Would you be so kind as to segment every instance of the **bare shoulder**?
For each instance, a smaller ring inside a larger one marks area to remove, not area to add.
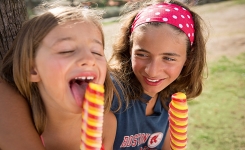
[[[116,122],[116,118],[114,114],[110,111],[110,112],[105,113],[104,116],[104,122],[108,122],[109,121],[110,122],[111,121],[115,122],[114,121]]]
[[[0,106],[1,111],[4,111],[6,115],[6,113],[5,111],[11,112],[11,110],[10,111],[6,110],[7,108],[9,109],[15,110],[13,109],[21,107],[23,108],[27,110],[28,110],[28,104],[26,100],[24,98],[18,91],[17,89],[16,89],[11,85],[1,79],[0,80],[0,94],[1,92],[0,101],[1,101]]]
[[[1,121],[0,122],[0,144],[1,148],[0,149],[27,149],[44,150],[44,148],[41,141],[39,136],[33,124],[30,111],[30,108],[27,102],[15,88],[0,79],[0,114]],[[21,136],[21,141],[20,139]]]
[[[165,137],[164,143],[162,149],[163,150],[171,150],[170,145],[170,133],[169,128],[168,130]]]
[[[103,129],[103,133],[105,133],[105,134],[110,132],[111,133],[114,129],[116,133],[116,131],[117,121],[115,116],[111,111],[104,114],[104,116]]]
[[[15,97],[15,98],[17,97],[22,98],[20,94],[18,93],[16,89],[1,79],[0,80],[0,85],[1,99],[9,98],[11,97]]]
[[[108,150],[113,150],[113,146],[116,134],[117,122],[115,115],[111,112],[107,112],[109,113],[105,113],[104,117],[103,130],[103,144],[105,149]]]

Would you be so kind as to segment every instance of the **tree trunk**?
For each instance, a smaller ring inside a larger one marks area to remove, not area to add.
[[[11,47],[12,43],[18,32],[21,27],[22,23],[27,19],[27,11],[24,0],[0,0],[0,64],[2,60],[4,55],[9,49]]]

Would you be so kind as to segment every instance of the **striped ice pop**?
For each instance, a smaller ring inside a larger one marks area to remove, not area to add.
[[[172,101],[170,102],[169,109],[169,116],[170,134],[170,145],[172,150],[185,150],[187,145],[187,134],[188,116],[188,109],[186,97],[187,96],[183,93],[179,92],[172,95]]]
[[[104,103],[104,89],[103,85],[98,85],[93,83],[89,83],[86,90],[85,95],[85,96],[82,107],[82,115],[81,136],[81,141],[80,150],[100,150],[102,146],[102,127],[103,123]]]

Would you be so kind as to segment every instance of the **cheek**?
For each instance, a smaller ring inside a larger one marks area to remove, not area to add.
[[[132,60],[132,69],[134,73],[137,78],[140,78],[141,74],[144,74],[145,73],[145,69],[147,65],[148,64],[144,61],[139,59],[134,59],[136,60]]]
[[[100,75],[99,80],[99,84],[104,84],[106,76],[107,70],[107,63],[108,62],[104,61],[99,63]]]
[[[177,78],[180,74],[183,67],[184,66],[175,66],[177,67],[173,67],[167,71],[170,73],[168,74],[172,74],[172,77]]]
[[[104,84],[106,76],[107,68],[105,68],[102,76],[101,83],[99,84]]]
[[[49,68],[45,70],[52,72],[56,74],[59,74],[65,71],[65,69],[66,71],[68,67],[66,67],[70,65],[67,63],[63,63],[59,61],[54,61],[56,60],[52,61],[53,62],[49,61],[51,62],[45,65]]]
[[[135,58],[131,58],[132,68],[132,69],[134,72],[135,74],[135,72],[139,67],[138,60],[137,62]]]
[[[43,80],[50,81],[54,82],[58,80],[55,79],[60,79],[63,75],[64,77],[67,71],[68,65],[69,64],[53,60],[49,59],[51,60],[43,61],[43,62],[39,64],[39,73],[42,79]]]

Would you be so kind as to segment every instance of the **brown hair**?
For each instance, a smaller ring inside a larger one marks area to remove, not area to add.
[[[195,33],[195,37],[193,45],[191,46],[187,38],[187,59],[186,63],[177,79],[159,93],[162,104],[165,109],[168,109],[167,102],[172,94],[176,92],[182,92],[186,93],[188,99],[194,98],[200,95],[202,91],[203,81],[204,76],[203,76],[206,65],[206,50],[205,46],[206,42],[204,34],[205,34],[204,29],[205,25],[203,21],[200,16],[191,10],[186,6],[178,2],[172,0],[168,3],[173,3],[181,6],[189,10],[192,15],[194,23]],[[130,30],[135,17],[140,10],[150,5],[155,4],[163,1],[146,1],[142,3],[139,2],[126,6],[124,14],[122,18],[121,29],[119,34],[117,40],[113,46],[113,52],[111,60],[110,58],[110,63],[116,63],[117,67],[114,71],[113,75],[118,78],[118,82],[122,82],[122,85],[127,85],[127,87],[123,86],[125,92],[127,105],[130,99],[140,99],[143,93],[143,89],[140,83],[137,79],[132,69],[131,57],[130,52],[132,47],[133,39],[133,34],[131,34]],[[136,28],[147,28],[147,26],[159,26],[165,23],[156,23],[151,22],[144,24]],[[172,28],[179,30],[178,28],[174,27]],[[178,32],[182,32],[181,30]]]
[[[32,109],[32,112],[35,125],[38,132],[40,135],[44,130],[46,119],[46,115],[45,108],[38,89],[37,83],[34,83],[29,80],[30,72],[32,65],[34,62],[37,49],[44,38],[53,28],[59,25],[73,20],[78,21],[88,21],[93,23],[97,26],[100,31],[102,35],[103,44],[104,46],[104,37],[100,20],[103,13],[101,11],[90,9],[80,6],[75,7],[63,6],[58,6],[53,8],[49,8],[49,10],[42,14],[38,16],[34,17],[28,21],[24,23],[15,40],[12,47],[6,55],[3,62],[1,73],[1,78],[5,80],[19,90],[19,91],[28,101]],[[104,85],[105,89],[105,112],[110,111],[111,101],[113,96],[113,92],[116,91],[110,77],[108,69]]]

